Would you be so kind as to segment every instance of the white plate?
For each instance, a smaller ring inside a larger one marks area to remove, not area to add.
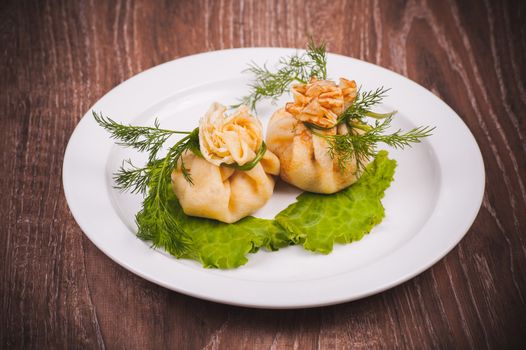
[[[392,128],[409,129],[418,125],[437,126],[433,136],[405,151],[390,150],[390,156],[398,161],[395,178],[383,201],[386,211],[386,219],[361,241],[346,245],[337,245],[330,255],[314,254],[296,246],[273,252],[262,251],[250,255],[246,265],[234,270],[203,269],[197,262],[176,259],[161,251],[150,248],[148,244],[135,237],[134,215],[139,209],[141,200],[139,196],[121,193],[113,189],[111,176],[125,157],[140,162],[145,157],[114,145],[106,132],[95,123],[91,115],[92,110],[99,111],[121,122],[150,125],[156,116],[164,127],[191,131],[212,101],[217,101],[227,105],[246,94],[251,75],[241,73],[249,61],[274,63],[282,56],[294,53],[293,49],[271,48],[249,48],[210,52],[178,59],[150,69],[126,81],[101,98],[86,114],[73,132],[66,151],[63,168],[64,191],[73,216],[90,240],[114,261],[143,278],[176,291],[200,298],[237,305],[271,308],[291,308],[321,306],[358,299],[387,289],[407,280],[428,268],[450,251],[466,233],[476,216],[481,204],[485,180],[484,168],[480,151],[471,133],[454,111],[432,93],[404,77],[375,65],[340,55],[329,54],[328,74],[333,78],[345,77],[354,79],[367,90],[382,86],[392,88],[380,110],[399,110]],[[271,200],[255,216],[270,218],[293,202],[299,191],[284,184],[279,184]],[[258,109],[258,116],[266,125],[274,107],[267,103]],[[280,104],[290,98],[285,95]]]

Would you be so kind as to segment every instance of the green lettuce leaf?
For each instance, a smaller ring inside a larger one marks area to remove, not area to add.
[[[304,248],[309,250],[327,254],[332,251],[334,243],[347,243],[359,240],[384,218],[385,214],[380,200],[393,179],[396,161],[388,159],[387,151],[380,151],[374,161],[368,165],[365,172],[355,184],[335,194],[329,195],[318,194],[305,192],[297,197],[297,201],[281,212],[276,216],[276,220],[290,235],[292,241],[297,244],[303,244]]]
[[[290,244],[287,234],[276,221],[251,217],[247,217],[233,224],[227,224],[215,220],[188,216],[183,211],[174,194],[169,201],[169,209],[182,228],[191,238],[190,247],[185,255],[180,257],[197,260],[205,267],[227,269],[239,267],[247,262],[247,254],[256,252],[262,247],[273,251]]]
[[[215,220],[188,216],[183,211],[175,195],[171,189],[167,196],[168,208],[170,213],[190,238],[189,242],[185,242],[186,249],[184,254],[180,255],[170,247],[170,241],[180,239],[175,233],[170,237],[152,237],[156,246],[166,249],[179,258],[186,258],[200,261],[204,267],[227,269],[239,267],[248,261],[247,254],[257,252],[261,247],[273,251],[292,244],[302,244],[306,249],[326,254],[332,251],[334,243],[346,243],[359,240],[384,218],[384,209],[380,201],[392,181],[396,162],[388,159],[387,152],[381,151],[356,184],[335,194],[329,195],[314,194],[306,192],[297,197],[297,201],[278,214],[274,220],[247,217],[233,224],[227,224]]]

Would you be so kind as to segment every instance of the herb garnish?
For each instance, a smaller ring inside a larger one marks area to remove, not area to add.
[[[116,188],[123,190],[129,190],[133,193],[147,193],[141,211],[135,216],[138,227],[137,236],[142,239],[151,241],[154,247],[163,247],[169,252],[177,256],[184,254],[191,240],[169,210],[167,197],[171,189],[169,185],[172,170],[180,163],[182,173],[187,181],[191,182],[190,171],[185,167],[182,155],[188,150],[199,149],[198,128],[190,132],[161,129],[157,119],[152,127],[124,125],[94,112],[92,113],[97,123],[109,132],[112,138],[117,140],[117,144],[143,151],[148,152],[148,161],[145,167],[135,167],[130,160],[126,160],[114,176]],[[169,149],[165,157],[159,158],[158,154],[165,142],[172,136],[177,134],[186,135]]]
[[[288,90],[290,84],[296,81],[302,83],[308,83],[312,77],[317,77],[321,79],[326,79],[327,75],[326,64],[327,66],[326,47],[325,43],[316,44],[311,40],[308,45],[307,51],[301,55],[297,54],[287,57],[280,58],[275,72],[270,71],[266,65],[260,66],[253,62],[249,64],[249,67],[245,71],[251,72],[255,77],[254,81],[250,86],[251,91],[250,94],[241,98],[241,103],[233,107],[245,104],[254,110],[258,101],[269,98],[275,101]]]
[[[309,123],[304,123],[311,131],[315,135],[326,139],[329,145],[329,154],[333,159],[336,158],[340,169],[345,170],[348,163],[356,160],[357,166],[357,170],[363,170],[368,161],[377,155],[377,143],[383,143],[394,148],[398,148],[402,149],[407,146],[411,147],[411,143],[420,143],[423,138],[430,136],[435,128],[427,126],[422,126],[414,128],[408,132],[404,133],[400,129],[391,134],[384,134],[390,126],[396,111],[385,113],[377,113],[370,110],[370,108],[380,103],[390,89],[381,87],[371,91],[363,92],[359,91],[356,99],[339,117],[336,126],[345,122],[351,130],[346,134],[326,135],[315,130],[318,129],[326,129]],[[370,117],[376,119],[372,126],[367,122],[366,117]]]
[[[117,140],[117,144],[123,146],[133,148],[139,151],[148,153],[148,162],[146,166],[141,168],[134,166],[130,160],[126,160],[117,172],[114,177],[116,184],[116,188],[123,190],[131,190],[132,193],[145,193],[149,186],[152,179],[161,166],[164,161],[169,162],[169,172],[181,161],[181,170],[186,180],[191,183],[192,182],[189,170],[185,167],[182,155],[188,150],[195,152],[199,150],[198,127],[190,132],[161,129],[158,120],[155,120],[154,127],[136,126],[120,124],[112,119],[93,112],[93,115],[97,123],[109,132],[112,138]],[[171,147],[166,157],[158,159],[157,156],[162,147],[169,138],[177,134],[187,135]]]
[[[357,170],[364,170],[368,161],[377,155],[377,143],[383,143],[395,148],[403,148],[407,146],[411,147],[411,143],[420,143],[422,138],[430,136],[434,129],[427,126],[423,127],[417,127],[405,133],[399,130],[391,134],[383,134],[389,127],[392,121],[392,115],[381,121],[376,120],[374,125],[364,124],[354,124],[353,127],[366,132],[362,133],[353,133],[352,131],[347,134],[328,135],[322,134],[315,130],[311,129],[312,133],[327,140],[329,145],[328,150],[330,156],[337,159],[340,169],[345,170],[347,164],[355,159],[357,164]]]
[[[369,91],[358,91],[358,95],[351,105],[338,117],[336,125],[330,128],[323,127],[307,122],[302,122],[314,135],[325,138],[329,145],[328,151],[330,156],[337,159],[340,168],[344,172],[347,164],[355,159],[357,164],[357,170],[363,170],[367,162],[377,154],[377,143],[384,143],[395,148],[403,148],[414,143],[420,143],[422,138],[432,135],[433,128],[427,126],[423,127],[417,127],[405,133],[399,130],[391,134],[383,135],[389,127],[396,112],[382,113],[373,112],[371,108],[381,102],[390,89],[382,87]],[[314,77],[323,80],[327,79],[327,58],[326,47],[324,43],[316,44],[311,40],[308,45],[308,49],[304,54],[281,58],[275,72],[270,71],[266,65],[262,67],[252,63],[247,70],[254,74],[254,81],[250,86],[251,90],[250,94],[242,98],[242,102],[254,109],[258,101],[269,97],[274,101],[289,89],[291,84],[295,82],[306,84]],[[348,134],[340,135],[326,135],[319,130],[329,130],[345,122],[349,128]],[[373,125],[369,124],[366,117],[377,119]]]

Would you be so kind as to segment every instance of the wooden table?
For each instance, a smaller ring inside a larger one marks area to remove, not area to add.
[[[0,348],[178,348],[236,349],[241,348],[515,348],[526,345],[526,113],[526,7],[524,1],[309,1],[145,1],[13,1],[0,3],[0,147],[1,151],[0,252]],[[64,150],[74,127],[91,105],[111,88],[143,70],[169,60],[200,52],[236,47],[265,46],[303,47],[309,33],[328,41],[330,51],[375,63],[409,77],[437,94],[459,114],[475,135],[484,157],[487,180],[483,205],[474,224],[460,244],[432,268],[406,283],[381,294],[347,304],[304,310],[277,311],[240,308],[199,300],[167,290],[135,276],[106,257],[84,235],[70,214],[63,194],[61,172]]]

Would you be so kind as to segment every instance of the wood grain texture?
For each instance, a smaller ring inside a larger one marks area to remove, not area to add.
[[[211,1],[27,1],[5,0],[0,3],[0,192],[0,348],[74,348],[145,349],[149,348],[214,349],[261,348],[279,349],[402,348],[524,348],[526,344],[526,112],[526,7],[524,1],[408,1],[396,0],[374,1]],[[378,295],[347,304],[314,309],[284,311],[252,310],[202,301],[161,288],[131,274],[102,254],[83,234],[69,212],[62,190],[61,170],[64,151],[71,132],[87,109],[107,91],[140,71],[172,59],[205,51],[236,47],[263,46],[303,47],[309,33],[328,41],[330,51],[373,62],[409,77],[437,94],[459,114],[475,135],[483,154],[487,177],[483,206],[475,222],[462,242],[440,262],[411,281]]]

